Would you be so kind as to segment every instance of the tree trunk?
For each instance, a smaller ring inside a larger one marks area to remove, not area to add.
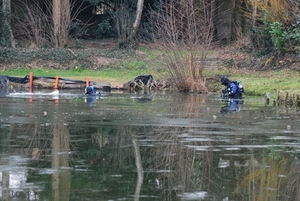
[[[140,24],[142,14],[144,2],[144,0],[138,0],[137,7],[137,9],[135,21],[133,25],[132,38],[135,38]]]
[[[1,38],[0,43],[1,41],[1,46],[10,48],[11,46],[12,48],[12,40],[11,23],[11,0],[3,0],[2,3],[1,18],[0,16],[1,22],[1,26],[0,24],[1,30]]]
[[[70,0],[61,0],[61,38],[60,45],[61,47],[65,46],[68,42],[68,34],[70,22]]]
[[[61,21],[60,23],[61,17],[61,12],[60,14],[61,8],[60,10],[61,5],[60,4],[60,0],[53,0],[52,10],[53,26],[54,26],[53,29],[54,33],[53,34],[53,41],[56,48],[59,47],[59,41],[60,31],[60,27]]]
[[[54,24],[53,35],[54,36],[53,40],[55,47],[63,47],[67,44],[68,38],[68,33],[70,22],[70,0],[53,0],[52,10],[53,26]]]

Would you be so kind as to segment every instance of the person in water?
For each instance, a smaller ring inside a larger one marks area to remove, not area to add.
[[[101,94],[101,93],[96,91],[94,87],[95,86],[89,86],[85,88],[85,95],[94,96],[100,96]]]
[[[227,98],[242,98],[242,94],[244,93],[244,90],[242,85],[240,81],[233,81],[229,80],[226,76],[222,76],[221,79],[221,84],[225,86],[225,87],[222,91],[223,94],[222,97]]]

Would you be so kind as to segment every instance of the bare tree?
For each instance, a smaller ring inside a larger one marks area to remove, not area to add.
[[[27,2],[22,1],[18,1],[17,3],[13,5],[14,7],[12,15],[13,17],[12,19],[14,24],[12,28],[16,38],[22,38],[22,41],[26,41],[29,40],[31,48],[42,47],[40,46],[45,45],[46,42],[51,40],[51,36],[52,24],[48,16],[44,12],[40,3],[35,1],[33,4],[28,5]]]
[[[11,0],[4,0],[0,3],[2,3],[1,16],[0,14],[1,25],[0,23],[1,30],[1,34],[0,32],[1,38],[1,45],[5,47],[10,47],[14,46],[13,43],[13,37],[11,29]]]
[[[29,40],[32,48],[39,47],[46,45],[56,47],[63,47],[68,44],[70,37],[76,36],[76,34],[80,34],[84,28],[88,25],[76,19],[81,10],[87,7],[82,8],[83,1],[78,2],[70,4],[69,0],[51,1],[53,0],[44,0],[43,2],[37,1],[33,1],[29,2],[20,0],[13,3],[13,29],[15,36],[24,40]],[[76,21],[76,28],[78,28],[77,33],[69,34],[70,27],[72,21]]]
[[[53,29],[54,33],[54,41],[55,47],[62,47],[65,45],[66,45],[68,38],[68,33],[70,22],[70,1],[68,0],[53,0],[52,11],[53,25],[54,25]]]
[[[113,18],[115,23],[116,28],[118,37],[118,42],[120,47],[128,47],[129,40],[128,40],[131,33],[132,33],[133,27],[132,25],[134,21],[134,15],[130,10],[128,6],[124,4],[120,4],[119,6],[113,14]]]
[[[134,13],[131,7],[124,3],[120,3],[117,7],[117,8],[113,14],[113,18],[115,22],[116,27],[118,36],[119,44],[120,47],[131,47],[135,48],[136,44],[136,37],[140,24],[144,4],[144,0],[137,0],[137,8],[135,14]]]
[[[138,0],[137,7],[136,16],[135,21],[133,25],[132,37],[135,38],[140,24],[142,14],[144,2],[144,0]]]
[[[161,0],[159,6],[153,11],[151,21],[154,31],[153,37],[156,44],[164,52],[163,56],[165,67],[172,82],[179,90],[185,92],[189,91],[206,93],[207,91],[202,75],[208,50],[212,41],[214,22],[212,13],[216,9],[214,5],[215,1],[207,0],[203,1],[187,0],[171,0],[167,2]],[[195,62],[195,57],[197,57],[198,63]]]

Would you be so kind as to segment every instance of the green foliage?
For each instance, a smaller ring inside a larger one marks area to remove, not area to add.
[[[102,22],[98,24],[98,28],[97,29],[94,33],[94,36],[99,39],[110,38],[114,38],[116,37],[116,33],[111,25],[108,20],[106,20],[102,21]]]
[[[29,67],[25,65],[17,66],[13,68],[8,68],[4,71],[0,71],[2,75],[18,76],[23,77],[31,72],[36,76],[56,76],[78,80],[84,80],[87,76],[91,80],[108,82],[115,86],[116,84],[124,83],[139,75],[152,74],[156,80],[164,79],[168,76],[165,75],[166,69],[164,66],[162,50],[150,49],[144,46],[139,50],[146,54],[135,54],[135,52],[123,51],[118,50],[114,51],[105,50],[105,54],[97,49],[86,49],[83,51],[79,49],[37,49],[35,50],[0,48],[0,61],[7,63],[18,61],[27,62],[38,58],[44,61],[52,58],[58,61],[75,64],[67,69],[63,63],[57,68],[44,68],[42,65],[37,68]],[[214,68],[204,69],[203,75],[206,77],[215,77],[213,91],[220,91],[223,87],[218,80],[223,75],[227,75],[230,79],[242,81],[247,96],[251,95],[262,96],[269,92],[271,100],[275,98],[277,89],[284,90],[295,89],[300,89],[299,76],[299,72],[290,70],[273,70],[269,72],[253,71],[249,72],[240,71],[220,67],[215,69]],[[98,68],[91,68],[88,64],[91,55],[102,57],[116,58],[119,62],[109,66],[102,66]],[[294,90],[292,94],[300,94]],[[67,60],[69,59],[76,59],[74,60]],[[63,55],[68,58],[64,58]]]
[[[80,49],[58,48],[48,48],[28,49],[22,48],[18,49],[8,48],[0,48],[0,62],[9,64],[10,63],[15,63],[27,65],[25,64],[32,61],[36,61],[55,62],[60,64],[61,68],[66,68],[63,66],[70,66],[70,63],[76,62],[88,68],[93,67],[90,58],[92,56],[110,57],[114,57],[114,51],[103,51],[100,49]],[[126,57],[127,54],[123,53],[125,55],[119,54],[120,58],[122,56]]]
[[[97,6],[102,4],[102,3],[106,4],[110,4],[114,2],[114,0],[83,0],[86,2],[90,3],[92,5]]]
[[[102,1],[100,0],[85,0],[85,2],[87,2],[95,6],[97,5]]]
[[[262,160],[265,162],[269,161],[280,160],[284,158],[284,155],[281,153],[289,152],[293,153],[296,151],[292,148],[285,146],[284,145],[284,141],[280,140],[271,140],[271,141],[267,143],[269,144],[267,145],[271,146],[266,149],[264,149],[262,156]],[[293,142],[296,143],[297,143],[297,141]]]
[[[81,64],[76,65],[74,68],[71,69],[72,73],[76,73],[75,74],[79,73],[79,74],[83,72],[84,68]]]
[[[71,52],[64,48],[50,49],[34,49],[30,50],[26,49],[19,49],[5,48],[1,48],[0,51],[0,62],[12,62],[14,61],[27,62],[34,59],[52,60],[57,62],[61,62],[62,63],[67,62],[71,59],[75,59],[74,58],[75,55]]]
[[[295,48],[294,48],[296,52],[299,52],[300,34],[300,21],[296,21],[296,22],[292,24],[292,25],[287,28],[288,32],[288,37],[290,40],[292,44]]]
[[[268,25],[269,32],[271,35],[271,39],[273,43],[275,48],[281,52],[287,52],[287,43],[288,34],[286,30],[284,30],[284,27],[282,22],[269,22]]]
[[[77,48],[84,48],[84,42],[81,40],[75,39],[74,43],[74,47]]]
[[[274,51],[274,49],[278,53],[294,53],[299,52],[300,40],[299,41],[300,35],[300,21],[296,21],[290,24],[286,24],[282,22],[274,21],[276,22],[266,21],[261,25],[256,27],[251,36],[252,45],[255,49],[259,55],[265,55],[270,53]]]
[[[136,59],[132,59],[134,60],[123,61],[118,64],[118,65],[121,69],[132,70],[139,70],[146,69],[146,65],[145,61]]]
[[[267,29],[266,25],[260,25],[262,26],[257,26],[253,31],[250,38],[255,51],[257,52],[258,56],[263,55],[270,54],[268,53],[272,52],[273,46],[272,39],[271,41],[271,36]]]

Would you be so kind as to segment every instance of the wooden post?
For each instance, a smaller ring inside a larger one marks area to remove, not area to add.
[[[34,73],[30,72],[29,77],[29,92],[32,93],[33,91],[32,92],[33,84],[33,74]],[[31,104],[33,101],[32,96],[30,96],[29,101]]]
[[[288,94],[289,96],[288,92],[285,92],[284,101],[286,103],[288,99]]]

